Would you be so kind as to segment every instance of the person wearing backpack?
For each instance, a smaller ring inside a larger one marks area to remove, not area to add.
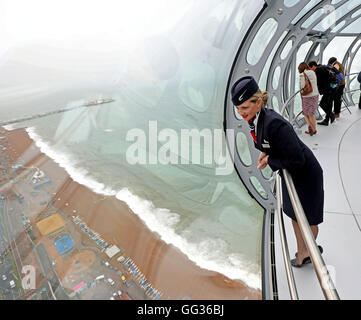
[[[360,72],[357,77],[357,81],[360,82],[360,91],[361,89],[361,72]],[[358,108],[361,109],[361,94],[360,92],[360,97],[358,101]]]
[[[344,73],[345,75],[344,66],[339,62],[338,62],[336,57],[331,57],[328,61],[328,66],[334,70],[337,76],[337,85],[335,89],[335,92],[333,96],[333,102],[335,118],[339,118],[341,109],[341,101],[343,94],[345,86],[345,78]]]
[[[329,122],[333,123],[335,119],[332,109],[333,95],[335,90],[333,86],[337,79],[333,79],[332,74],[327,66],[323,65],[319,65],[314,61],[310,61],[308,64],[311,70],[315,71],[317,78],[317,85],[319,93],[322,97],[319,105],[322,108],[326,115],[323,121],[316,123],[322,125],[328,126]]]

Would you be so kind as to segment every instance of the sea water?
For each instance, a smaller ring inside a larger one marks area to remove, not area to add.
[[[249,195],[235,172],[227,175],[216,175],[214,164],[193,163],[187,164],[148,164],[131,164],[127,161],[126,152],[133,142],[126,140],[127,133],[134,128],[144,130],[148,139],[149,121],[156,121],[159,129],[170,128],[179,133],[181,129],[202,128],[221,128],[219,119],[210,113],[205,117],[198,117],[177,105],[170,105],[166,108],[159,109],[157,103],[152,103],[152,99],[157,99],[157,92],[147,95],[147,103],[133,100],[120,90],[106,93],[113,98],[114,102],[86,108],[82,108],[26,122],[22,124],[40,149],[68,172],[72,179],[100,194],[116,197],[127,204],[134,213],[138,215],[148,228],[159,235],[162,240],[178,248],[200,267],[219,272],[232,279],[240,279],[252,288],[261,289],[261,240],[263,217],[263,211]],[[71,101],[68,106],[85,103],[82,99]],[[201,152],[207,147],[200,145]],[[149,153],[149,146],[145,152]]]

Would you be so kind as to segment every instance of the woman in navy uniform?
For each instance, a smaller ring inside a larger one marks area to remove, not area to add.
[[[286,169],[291,175],[304,211],[316,240],[318,233],[318,224],[323,223],[323,209],[324,201],[323,178],[323,171],[319,163],[312,152],[298,137],[291,124],[275,111],[265,108],[267,101],[267,92],[260,91],[258,85],[252,76],[246,76],[235,82],[231,90],[232,101],[240,116],[249,123],[255,147],[261,151],[258,161],[258,169],[264,169],[268,164],[273,171]],[[287,190],[283,176],[280,170],[282,181],[283,207],[284,212],[291,218],[297,241],[298,252],[295,259],[290,261],[294,267],[300,267],[311,262],[308,251],[303,240]],[[319,246],[321,253],[324,250]]]

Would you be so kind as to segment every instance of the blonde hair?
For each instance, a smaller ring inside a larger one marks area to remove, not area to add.
[[[260,98],[261,98],[263,103],[263,107],[266,107],[268,102],[268,92],[266,91],[261,91],[259,88],[258,90],[250,99],[251,102],[255,102]]]

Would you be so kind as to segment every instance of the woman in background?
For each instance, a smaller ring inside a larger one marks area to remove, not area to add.
[[[306,62],[302,62],[298,67],[298,70],[300,74],[300,88],[304,88],[306,83],[306,78],[308,78],[310,82],[312,87],[312,91],[306,95],[302,95],[301,91],[302,103],[302,111],[308,126],[308,130],[304,133],[312,135],[317,133],[315,114],[318,105],[319,93],[317,85],[317,78],[315,72],[312,70],[310,68]]]

